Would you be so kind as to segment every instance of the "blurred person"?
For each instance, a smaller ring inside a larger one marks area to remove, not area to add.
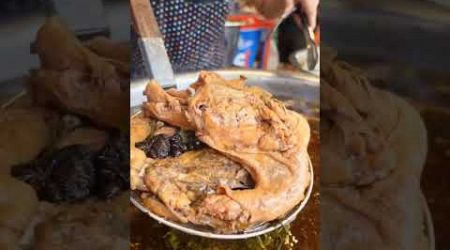
[[[185,72],[203,70],[209,70],[222,67],[225,60],[226,51],[225,46],[225,25],[226,17],[229,11],[229,7],[233,2],[233,0],[150,0],[157,20],[162,33],[164,37],[165,45],[170,59],[175,72]],[[266,18],[271,19],[279,18],[285,13],[293,9],[295,5],[300,5],[307,16],[310,28],[313,29],[316,24],[317,8],[320,0],[249,0],[250,4],[254,5],[257,11]],[[146,75],[144,66],[137,43],[137,35],[132,29],[131,33],[132,45],[132,78],[144,77]]]

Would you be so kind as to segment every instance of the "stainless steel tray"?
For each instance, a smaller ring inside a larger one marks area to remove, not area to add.
[[[315,103],[319,103],[320,93],[319,89],[320,81],[319,77],[309,74],[305,74],[285,72],[274,72],[254,70],[219,70],[215,72],[227,79],[238,79],[241,75],[247,77],[247,84],[255,86],[259,86],[267,90],[277,96],[284,96],[303,100],[307,102]],[[130,92],[130,107],[136,107],[142,104],[145,100],[145,96],[143,95],[143,91],[148,82],[145,80],[140,80],[131,83]],[[199,73],[188,73],[176,75],[176,83],[183,88],[186,88],[197,80]]]

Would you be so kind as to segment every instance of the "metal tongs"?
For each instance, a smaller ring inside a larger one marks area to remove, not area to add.
[[[308,68],[310,70],[314,70],[318,62],[318,56],[319,58],[317,45],[316,45],[313,32],[309,29],[309,25],[306,14],[302,11],[301,7],[299,7],[293,12],[298,15],[300,20],[299,20],[301,28],[305,38],[306,45],[307,55],[306,59]]]

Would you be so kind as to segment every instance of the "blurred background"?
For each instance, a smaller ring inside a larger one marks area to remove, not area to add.
[[[115,41],[129,41],[129,14],[128,1],[124,0],[83,0],[75,1],[53,0],[5,0],[0,3],[0,33],[2,38],[0,42],[0,52],[2,56],[0,60],[0,87],[2,90],[0,96],[0,102],[22,88],[22,78],[30,69],[39,66],[38,56],[33,53],[33,43],[38,29],[45,22],[45,17],[51,13],[57,13],[62,16],[79,38],[85,39],[100,35],[104,35],[108,36]],[[79,13],[83,13],[81,19]]]
[[[435,231],[436,249],[450,249],[450,232],[447,227],[450,220],[450,200],[449,196],[450,186],[448,179],[450,175],[448,164],[450,153],[450,136],[448,128],[450,124],[450,61],[448,56],[450,49],[450,16],[449,1],[431,0],[395,1],[331,0],[321,2],[321,34],[322,44],[330,46],[337,51],[339,58],[361,69],[374,85],[391,91],[407,99],[421,114],[428,131],[428,155],[422,175],[421,187],[426,198],[426,202],[431,212]]]

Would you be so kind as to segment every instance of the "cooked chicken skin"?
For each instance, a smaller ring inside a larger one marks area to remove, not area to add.
[[[188,120],[185,114],[187,110],[187,102],[189,95],[188,95],[182,91],[170,90],[166,92],[160,86],[156,81],[151,81],[147,87],[145,93],[148,99],[148,103],[144,103],[144,111],[151,117],[156,118],[160,120],[184,129],[191,130],[193,129],[192,124]]]
[[[52,115],[51,113],[37,108],[28,109],[22,108],[10,108],[4,109],[0,112],[0,174],[9,174],[11,167],[18,164],[22,164],[32,160],[36,157],[47,147],[51,140],[51,130],[46,121],[47,117]]]
[[[237,163],[211,149],[204,149],[200,150],[187,152],[177,158],[169,158],[162,160],[152,162],[146,169],[145,180],[146,185],[155,193],[178,218],[181,221],[186,222],[190,221],[196,224],[203,224],[206,222],[198,219],[199,212],[205,210],[199,209],[197,202],[209,194],[215,193],[222,188],[236,189],[239,188],[250,188],[253,184],[249,173]],[[235,211],[238,216],[243,212],[239,205]],[[215,226],[210,219],[208,225]],[[200,208],[206,208],[200,202]],[[233,219],[227,219],[231,224]],[[202,215],[206,218],[208,214]]]
[[[369,80],[359,70],[344,62],[338,60],[332,53],[328,59],[322,61],[321,70],[321,161],[321,225],[321,249],[429,249],[429,236],[424,228],[424,199],[420,190],[420,177],[427,153],[427,135],[425,126],[418,112],[403,99],[387,91],[372,86]],[[325,58],[329,57],[324,53]]]
[[[121,128],[128,127],[128,122],[126,118],[129,114],[129,66],[129,62],[120,61],[100,56],[84,46],[68,28],[56,17],[50,17],[39,30],[36,37],[36,46],[41,65],[40,69],[31,72],[28,81],[29,87],[33,97],[33,101],[40,106],[50,107],[56,109],[79,114],[89,118],[99,125],[103,126]]]
[[[175,96],[165,92],[154,82],[150,83],[146,93],[149,101],[143,106],[146,114],[175,126],[195,130],[198,138],[212,148],[240,164],[250,173],[255,183],[255,188],[244,190],[233,190],[225,185],[219,193],[207,195],[195,214],[196,218],[188,218],[192,223],[202,224],[202,218],[212,218],[219,221],[238,221],[238,224],[245,224],[247,227],[282,217],[298,204],[305,198],[305,191],[310,182],[310,176],[308,165],[307,145],[309,141],[310,131],[307,121],[297,113],[287,110],[282,103],[272,98],[270,94],[260,88],[244,86],[244,79],[232,81],[228,81],[213,73],[202,72],[197,83],[190,86],[196,91],[192,97],[184,98],[179,95]],[[154,183],[148,182],[147,186],[152,189]],[[186,202],[183,206],[188,206],[190,202]]]
[[[142,176],[144,169],[144,164],[147,158],[145,152],[135,147],[135,144],[144,140],[152,133],[152,128],[150,125],[150,119],[143,117],[142,112],[141,114],[133,116],[130,122],[130,186],[132,190],[136,189],[145,191],[148,190],[144,183],[143,176]]]

